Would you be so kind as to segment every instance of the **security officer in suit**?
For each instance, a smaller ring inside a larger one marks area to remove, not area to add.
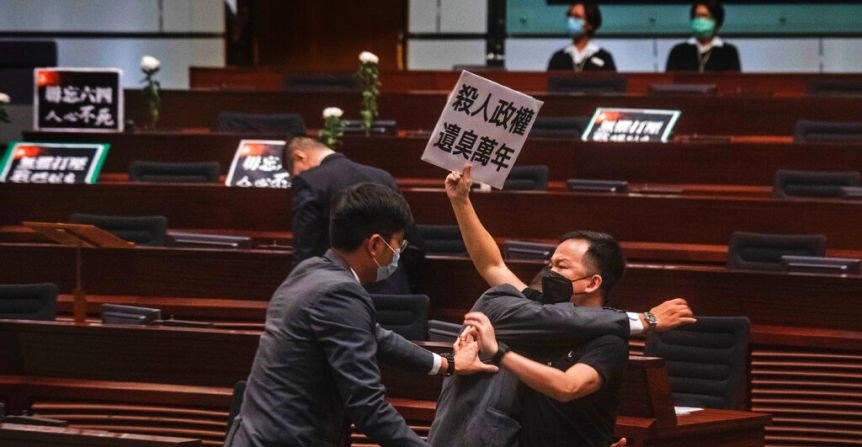
[[[396,270],[400,254],[408,243],[403,231],[412,218],[406,202],[400,194],[383,185],[361,184],[347,188],[334,203],[330,235],[332,248],[322,256],[309,258],[298,265],[275,292],[268,306],[265,326],[248,380],[239,416],[234,420],[226,445],[234,447],[312,446],[316,447],[337,446],[351,423],[375,442],[383,445],[420,446],[426,445],[406,424],[402,416],[385,400],[377,359],[391,360],[404,367],[427,374],[495,372],[497,368],[478,361],[476,340],[464,340],[453,356],[440,357],[377,325],[372,299],[361,285],[385,279]]]
[[[294,262],[298,263],[311,257],[323,255],[330,246],[329,223],[331,203],[339,192],[350,186],[362,183],[373,183],[383,185],[394,191],[399,191],[394,178],[384,170],[354,162],[341,153],[336,152],[318,141],[304,136],[292,137],[286,148],[284,158],[286,166],[291,175],[293,211]],[[411,221],[407,229],[407,235],[410,245],[402,256],[399,269],[388,280],[368,285],[369,293],[407,294],[417,292],[424,258],[424,245],[416,228]]]

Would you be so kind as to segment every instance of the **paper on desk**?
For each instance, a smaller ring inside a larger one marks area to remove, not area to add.
[[[677,416],[683,415],[687,415],[694,412],[701,411],[703,410],[703,408],[695,407],[691,407],[675,406],[674,409]]]

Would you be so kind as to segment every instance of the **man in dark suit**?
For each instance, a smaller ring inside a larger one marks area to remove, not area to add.
[[[479,273],[492,287],[474,304],[473,311],[486,314],[496,330],[496,339],[506,343],[526,357],[513,356],[505,360],[519,359],[525,362],[506,365],[498,374],[449,379],[444,382],[428,441],[434,446],[475,446],[554,445],[562,437],[574,445],[608,445],[613,428],[614,391],[619,385],[620,363],[627,358],[625,341],[630,335],[650,330],[665,330],[695,321],[684,299],[669,300],[642,314],[600,308],[615,282],[622,276],[624,265],[618,246],[609,236],[588,232],[576,232],[565,236],[555,251],[550,267],[543,271],[541,291],[531,289],[507,267],[493,238],[483,226],[469,199],[471,168],[468,164],[462,174],[453,173],[446,179],[446,188],[468,252]],[[598,392],[603,392],[591,402],[579,402],[576,408],[549,402],[545,396],[568,401]],[[530,358],[564,366],[555,372]],[[578,415],[590,414],[575,426],[569,420]],[[467,322],[479,328],[474,314],[468,314]],[[560,374],[576,365],[574,374]],[[519,378],[531,388],[519,386]]]
[[[350,186],[362,183],[373,183],[383,185],[394,191],[399,191],[397,184],[390,174],[380,169],[353,162],[343,154],[334,151],[318,141],[307,137],[299,136],[291,139],[287,146],[284,160],[292,178],[294,258],[296,264],[311,257],[323,255],[330,246],[329,223],[331,203],[339,192]],[[414,272],[420,268],[424,259],[423,244],[412,222],[407,229],[407,237],[412,246],[403,254],[402,265],[390,279],[368,286],[371,293],[412,293],[418,288],[415,282],[420,274]]]
[[[441,372],[453,373],[493,372],[497,369],[478,360],[476,342],[466,341],[453,357],[440,357],[377,325],[372,299],[361,285],[384,279],[393,273],[405,245],[404,229],[412,219],[407,204],[401,195],[384,186],[372,184],[361,184],[348,188],[334,203],[330,233],[332,248],[321,257],[313,257],[300,263],[277,290],[269,303],[265,326],[248,380],[240,412],[228,437],[231,447],[314,446],[336,446],[350,421],[376,443],[384,445],[415,446],[426,445],[406,424],[404,420],[385,399],[376,358],[392,360],[413,370],[434,374]]]

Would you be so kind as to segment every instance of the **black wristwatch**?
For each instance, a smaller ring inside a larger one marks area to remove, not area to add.
[[[657,319],[654,314],[648,311],[646,311],[645,313],[644,311],[644,316],[649,326],[650,331],[651,330],[655,330],[657,326]]]
[[[453,353],[445,353],[441,355],[441,356],[447,359],[447,369],[444,375],[447,377],[453,375],[455,370],[455,359]]]
[[[503,343],[498,341],[498,350],[489,361],[493,364],[499,366],[504,356],[510,351],[508,346]]]

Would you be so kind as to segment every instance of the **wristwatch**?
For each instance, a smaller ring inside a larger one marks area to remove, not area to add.
[[[508,346],[503,343],[498,341],[498,350],[489,361],[493,364],[499,366],[504,356],[510,351]]]
[[[645,311],[647,312],[644,312],[644,316],[649,326],[650,331],[651,330],[655,330],[657,326],[657,319],[654,314],[649,311]]]
[[[447,359],[447,369],[444,375],[447,377],[453,375],[455,370],[455,358],[453,353],[444,353],[440,355]]]

